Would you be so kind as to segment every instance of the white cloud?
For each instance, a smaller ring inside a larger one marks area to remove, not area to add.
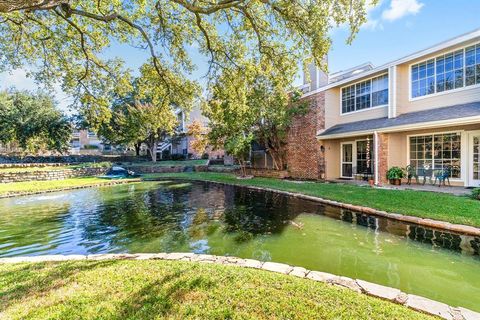
[[[19,90],[23,90],[36,91],[41,87],[32,79],[27,76],[27,71],[23,69],[16,69],[9,72],[0,73],[0,90],[8,89],[13,87]],[[57,102],[59,107],[62,111],[69,112],[68,107],[72,103],[72,98],[63,92],[59,84],[55,84],[53,87],[53,91],[54,97]]]
[[[12,87],[14,87],[20,90],[36,90],[37,86],[32,78],[28,78],[26,70],[20,69],[16,69],[12,71],[0,74],[0,89],[6,89]]]
[[[382,19],[386,20],[391,21],[397,20],[405,16],[410,14],[414,15],[418,13],[424,5],[424,4],[416,0],[391,0],[390,7],[384,11],[383,11],[382,15]]]

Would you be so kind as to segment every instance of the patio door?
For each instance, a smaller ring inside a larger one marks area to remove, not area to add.
[[[473,132],[469,134],[468,152],[469,156],[469,186],[473,186],[478,187],[480,186],[480,131],[476,131],[478,132]]]
[[[354,144],[350,142],[346,143],[342,143],[341,146],[341,177],[344,178],[352,178],[353,176],[353,160],[354,148]]]

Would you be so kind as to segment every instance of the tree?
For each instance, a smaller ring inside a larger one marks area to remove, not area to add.
[[[51,97],[45,93],[40,92],[34,93],[23,91],[12,90],[0,92],[0,142],[4,144],[16,144],[26,152],[52,151],[63,152],[67,150],[70,142],[72,128],[68,118],[56,109],[55,103]]]
[[[187,128],[188,129],[187,134],[193,138],[190,145],[192,149],[196,154],[201,156],[204,154],[209,143],[207,133],[208,135],[208,129],[204,127],[200,121],[196,120],[189,124]]]
[[[179,87],[174,93],[168,94],[168,89],[156,75],[155,70],[148,64],[141,66],[141,75],[128,86],[134,89],[125,95],[115,97],[114,102],[106,111],[98,113],[95,109],[90,108],[82,109],[84,117],[89,126],[95,130],[98,134],[113,144],[134,145],[138,154],[141,142],[146,144],[153,161],[156,161],[158,143],[163,141],[169,136],[173,135],[178,124],[176,113],[181,111],[188,112],[198,98],[199,92],[199,86],[195,82],[190,81],[178,74],[168,73],[169,81]]]
[[[224,71],[212,87],[213,96],[204,107],[204,113],[210,120],[211,131],[208,137],[218,146],[224,146],[226,151],[238,158],[243,164],[248,158],[250,145],[254,140],[264,146],[266,150],[272,157],[275,169],[282,170],[286,168],[286,140],[289,128],[295,116],[302,114],[307,111],[307,104],[299,101],[300,93],[295,90],[292,85],[296,70],[295,61],[285,59],[283,71],[279,73],[269,60],[256,61],[252,59],[243,61],[245,72]]]
[[[149,64],[158,79],[167,90],[167,95],[174,94],[183,87],[170,74],[189,73],[196,67],[190,56],[195,48],[209,59],[208,76],[213,79],[224,70],[243,69],[242,61],[245,57],[270,60],[273,67],[280,71],[284,69],[284,58],[300,61],[310,57],[319,67],[330,46],[329,30],[335,25],[348,24],[352,33],[347,41],[351,41],[366,17],[367,0],[198,0],[161,0],[155,1],[133,0],[128,1],[46,0],[0,0],[0,72],[26,66],[37,80],[49,84],[60,82],[64,90],[76,97],[75,104],[93,109],[97,113],[107,112],[113,92],[122,95],[131,90],[129,73],[118,59],[106,60],[102,54],[113,42],[146,48],[151,57]]]
[[[260,74],[255,77],[252,82],[246,84],[250,89],[251,93],[247,99],[247,103],[257,116],[253,129],[254,136],[256,141],[265,148],[266,152],[272,157],[274,167],[277,171],[286,169],[287,138],[289,130],[293,120],[296,116],[305,114],[308,109],[308,104],[300,101],[301,93],[294,89],[286,83],[282,83],[276,78],[272,78],[267,74]]]

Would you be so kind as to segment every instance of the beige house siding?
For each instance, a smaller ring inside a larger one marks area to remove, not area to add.
[[[479,38],[450,48],[433,53],[397,66],[397,115],[405,113],[414,112],[459,104],[472,102],[480,100],[480,86],[475,86],[460,88],[455,90],[447,91],[437,94],[429,95],[411,100],[410,97],[410,66],[413,64],[437,57],[439,55],[448,53],[480,42],[480,38]]]
[[[360,111],[348,114],[342,115],[341,110],[340,93],[341,91],[339,87],[338,87],[327,90],[325,96],[325,128],[327,129],[333,126],[338,124],[380,118],[388,116],[388,108],[387,106],[376,108],[371,109],[367,109]]]
[[[404,168],[409,164],[409,136],[425,134],[429,134],[449,132],[462,132],[462,175],[461,180],[452,179],[451,184],[455,186],[462,186],[467,182],[469,161],[468,155],[467,134],[470,131],[480,131],[480,123],[472,125],[449,127],[444,127],[429,129],[388,133],[389,139],[387,167],[398,166]],[[321,141],[325,148],[326,170],[326,179],[331,180],[338,179],[341,174],[341,158],[340,147],[343,142],[359,140],[365,138],[365,136],[357,136],[355,137]]]

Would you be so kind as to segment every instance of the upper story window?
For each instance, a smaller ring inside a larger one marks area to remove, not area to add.
[[[388,73],[380,76],[370,79],[345,87],[341,89],[342,109],[342,114],[358,111],[374,107],[383,106],[388,104]]]
[[[415,64],[411,66],[411,97],[414,98],[465,87],[477,84],[480,84],[480,44],[476,44],[450,53],[444,54],[420,63]]]

